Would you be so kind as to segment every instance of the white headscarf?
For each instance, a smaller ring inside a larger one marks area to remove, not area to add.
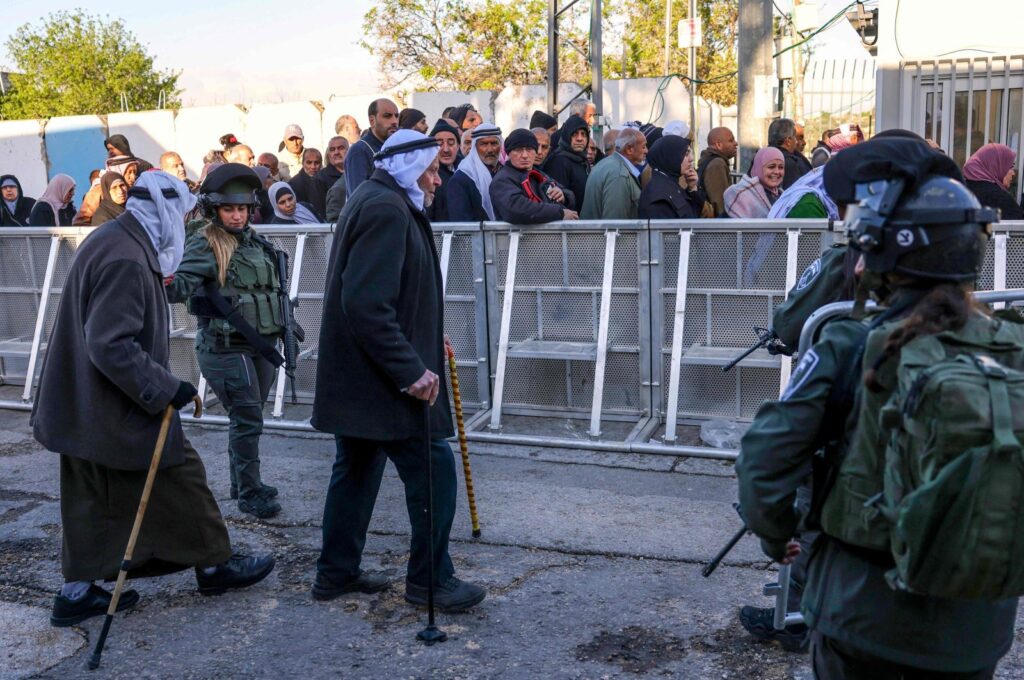
[[[435,145],[393,155],[374,162],[375,168],[385,170],[405,192],[416,207],[421,211],[424,207],[425,194],[418,184],[419,179],[437,156],[439,148]],[[399,145],[430,138],[425,134],[410,129],[400,129],[390,136],[381,148],[382,152]]]
[[[54,216],[55,222],[59,227],[60,221],[59,213],[67,204],[65,197],[70,190],[76,186],[75,180],[66,174],[58,174],[50,180],[43,193],[37,201],[48,204],[52,208]]]
[[[663,136],[674,136],[687,137],[690,132],[690,128],[689,124],[681,120],[672,120],[665,124],[663,131]]]
[[[825,190],[823,182],[823,176],[824,166],[819,166],[801,177],[797,181],[784,191],[772,207],[767,216],[770,219],[785,218],[801,198],[809,194],[813,194],[821,201],[830,219],[839,220],[838,207]]]
[[[497,126],[482,124],[473,129],[473,140],[470,152],[460,163],[456,172],[462,172],[469,176],[473,181],[481,195],[483,208],[488,217],[491,221],[496,220],[489,192],[489,187],[492,180],[492,172],[481,159],[476,147],[480,139],[492,137],[496,137],[501,148],[503,144],[501,131]]]
[[[197,199],[190,193],[186,184],[164,171],[152,170],[141,174],[130,191],[125,209],[134,216],[145,230],[156,250],[161,271],[165,277],[175,272],[183,257],[185,234],[184,216],[195,207]],[[131,194],[141,189],[148,191],[149,197],[143,198]],[[177,197],[164,196],[163,190],[170,189]]]
[[[289,216],[282,211],[277,204],[277,197],[283,190],[295,196],[295,191],[290,185],[282,181],[277,181],[268,190],[268,194],[274,213],[278,218],[294,222],[298,224],[316,224],[321,222],[309,209],[299,203],[296,196],[296,204],[294,213]]]

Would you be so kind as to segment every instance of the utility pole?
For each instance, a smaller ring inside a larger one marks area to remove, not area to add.
[[[691,41],[688,58],[689,93],[690,105],[690,124],[695,156],[699,150],[699,145],[696,144],[698,137],[697,133],[698,127],[697,111],[696,106],[698,86],[696,80],[697,76],[696,63],[696,51],[695,41]],[[689,7],[689,18],[691,22],[695,21],[697,17],[696,0],[690,0]]]
[[[764,123],[764,111],[758,109],[759,103],[763,108],[767,95],[765,89],[773,71],[772,54],[772,3],[761,0],[739,0],[739,38],[738,127],[737,136],[740,143],[739,168],[747,168],[752,161],[753,155],[766,143],[766,127]]]
[[[794,120],[800,123],[804,123],[804,75],[803,52],[799,46],[791,50],[792,66],[792,83]],[[791,20],[790,25],[792,44],[797,44],[801,38],[797,31],[795,22]],[[797,7],[801,4],[801,0],[793,0],[793,18],[796,19]]]
[[[595,118],[597,125],[593,132],[594,140],[598,149],[603,149],[603,129],[600,123],[603,112],[602,107],[603,82],[602,19],[602,0],[593,0],[591,10],[590,47],[591,82],[591,98],[595,108]]]
[[[558,15],[558,0],[548,0],[548,21],[547,25],[548,31],[547,58],[547,102],[548,112],[552,115],[557,115],[557,97],[559,81],[559,62],[558,58],[559,38],[557,25]]]
[[[668,76],[671,72],[670,68],[671,60],[671,37],[672,33],[671,28],[672,4],[672,0],[666,0],[665,19],[664,57],[664,62],[663,75]]]

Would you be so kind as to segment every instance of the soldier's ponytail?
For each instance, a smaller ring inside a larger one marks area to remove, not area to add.
[[[210,224],[200,230],[205,236],[216,259],[218,271],[218,280],[221,287],[226,286],[226,276],[230,261],[238,244],[237,238],[215,224]]]
[[[948,330],[958,330],[966,324],[972,312],[981,309],[965,285],[961,283],[946,282],[938,284],[927,293],[914,307],[907,318],[889,336],[881,353],[864,374],[864,385],[872,391],[881,391],[883,387],[878,380],[878,371],[884,363],[890,359],[898,356],[902,347],[919,337],[936,334]]]

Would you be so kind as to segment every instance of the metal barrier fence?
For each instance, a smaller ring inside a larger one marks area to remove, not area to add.
[[[434,224],[445,289],[445,326],[456,352],[470,439],[587,449],[734,458],[737,452],[679,444],[679,427],[715,417],[749,421],[764,400],[776,397],[788,379],[792,361],[760,350],[745,359],[729,374],[720,368],[755,341],[752,326],[770,326],[771,313],[804,268],[842,235],[824,220],[695,220],[691,221],[572,222],[523,227],[499,223]],[[88,228],[0,228],[0,383],[21,385],[21,398],[0,401],[0,408],[28,408],[42,363],[63,283],[77,245],[92,231]],[[313,398],[320,320],[324,314],[323,293],[332,236],[330,225],[260,226],[259,231],[290,255],[290,294],[297,299],[296,317],[306,330],[295,379],[300,406],[291,406],[282,371],[273,391],[269,428],[308,429],[308,405]],[[1002,223],[990,243],[979,287],[998,290],[1024,286],[1024,223]],[[171,369],[206,391],[194,354],[195,321],[181,305],[171,305]]]

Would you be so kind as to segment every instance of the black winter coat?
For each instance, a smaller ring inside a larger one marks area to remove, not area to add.
[[[161,271],[154,246],[134,216],[127,212],[93,231],[79,246],[68,273],[50,338],[32,415],[34,437],[49,450],[119,470],[145,470],[149,466],[164,411],[181,383],[169,370],[169,317]],[[175,412],[160,467],[184,463],[183,434]]]
[[[0,175],[0,183],[7,179],[11,179],[17,184],[18,194],[15,204],[13,213],[9,210],[5,201],[0,198],[0,226],[28,226],[31,212],[35,204],[35,199],[25,197],[20,182],[16,176],[8,174]]]
[[[315,398],[311,424],[318,430],[343,436],[376,440],[398,440],[424,436],[423,402],[401,392],[416,382],[428,369],[441,377],[439,396],[430,411],[430,429],[432,438],[450,437],[453,431],[445,379],[446,364],[443,342],[443,300],[439,262],[429,221],[387,172],[378,169],[349,199],[340,217],[338,230],[334,237],[328,269],[319,342]]]
[[[509,163],[498,170],[489,188],[496,219],[515,224],[538,224],[561,220],[565,208],[571,209],[574,204],[571,190],[563,189],[566,197],[566,205],[557,203],[548,198],[541,185],[552,180],[545,175],[535,170],[530,178],[530,191],[533,196],[528,196],[523,185],[527,178],[527,172],[516,169]]]
[[[72,202],[59,211],[59,215],[55,216],[53,209],[48,203],[37,201],[32,207],[29,218],[29,223],[33,226],[71,226],[77,210]]]
[[[441,179],[441,184],[436,190],[432,204],[427,208],[426,213],[431,222],[446,222],[450,221],[447,196],[447,191],[449,183],[454,175],[454,171],[451,167],[441,164],[439,168],[439,175]]]
[[[321,221],[325,221],[326,199],[327,190],[317,178],[309,175],[303,170],[298,173],[288,182],[295,194],[296,201],[310,205],[314,214]]]
[[[699,191],[685,191],[676,180],[660,172],[654,171],[651,179],[641,192],[638,209],[638,217],[642,219],[695,219],[700,218],[704,201]]]
[[[447,207],[447,220],[453,222],[477,222],[491,220],[484,209],[480,192],[473,180],[464,172],[455,172],[447,185],[445,195]]]
[[[965,184],[976,196],[981,204],[985,206],[1000,209],[1000,220],[1019,220],[1024,219],[1024,211],[1014,200],[1012,195],[1001,186],[993,182],[973,180],[966,180]]]
[[[582,206],[584,199],[587,180],[590,169],[585,157],[562,145],[549,156],[543,167],[543,171],[562,186],[572,191],[577,205]]]

